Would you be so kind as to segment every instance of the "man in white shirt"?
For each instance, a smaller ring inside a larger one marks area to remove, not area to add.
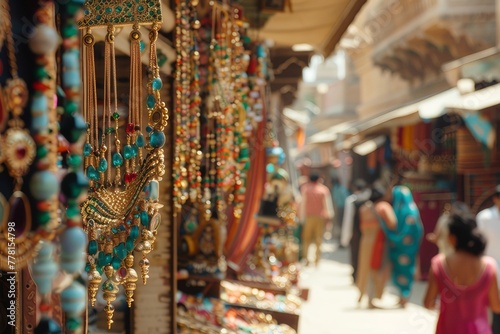
[[[476,219],[478,227],[487,239],[487,245],[485,255],[492,257],[496,260],[497,264],[500,264],[500,185],[497,185],[493,197],[493,201],[494,205],[492,207],[482,210],[477,214]],[[500,334],[500,314],[493,314],[493,321],[492,328],[494,334]]]

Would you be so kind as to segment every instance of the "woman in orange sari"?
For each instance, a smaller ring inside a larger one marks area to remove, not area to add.
[[[397,220],[392,207],[384,198],[386,192],[384,187],[379,185],[372,186],[372,193],[369,201],[359,208],[360,220],[361,238],[358,265],[358,274],[356,284],[360,292],[358,303],[360,303],[365,295],[368,296],[368,308],[374,308],[373,299],[381,299],[385,284],[390,274],[390,263],[387,257],[385,238],[384,232],[380,225],[382,219],[389,228],[395,228]]]

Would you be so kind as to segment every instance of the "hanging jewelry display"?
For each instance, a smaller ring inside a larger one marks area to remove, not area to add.
[[[120,284],[125,288],[127,303],[131,306],[138,276],[133,267],[135,262],[134,249],[142,254],[140,263],[143,285],[147,281],[149,270],[147,255],[152,250],[160,220],[158,211],[161,206],[158,202],[160,180],[165,171],[163,146],[166,139],[163,131],[167,124],[168,111],[160,95],[162,84],[159,71],[156,46],[161,15],[160,1],[133,1],[121,3],[98,0],[85,2],[85,18],[79,23],[84,32],[84,116],[88,125],[87,136],[84,151],[86,173],[91,183],[89,196],[82,206],[81,211],[89,240],[88,248],[89,298],[93,306],[99,285],[101,285],[107,304],[104,309],[110,329],[114,310],[112,303],[117,297]],[[130,87],[128,120],[124,129],[120,127],[117,105],[116,68],[114,47],[115,27],[125,25],[132,26],[130,36]],[[106,26],[104,77],[104,97],[102,115],[98,116],[94,51],[95,40],[91,30]],[[142,107],[141,25],[151,25],[149,36],[149,61],[146,106]],[[147,110],[147,126],[143,122],[143,109]],[[146,137],[141,133],[144,129],[147,133]]]
[[[199,84],[199,63],[200,55],[197,44],[197,31],[200,27],[200,23],[197,18],[197,8],[198,0],[177,0],[176,5],[176,46],[177,56],[175,76],[176,89],[175,104],[176,108],[175,119],[176,126],[175,157],[173,168],[174,189],[173,190],[175,214],[179,213],[183,204],[188,200],[194,204],[199,202],[200,198],[201,175],[200,166],[202,155],[200,148],[200,101],[201,103]]]
[[[31,207],[28,198],[21,190],[23,183],[23,179],[35,157],[36,151],[36,145],[21,117],[28,101],[28,89],[25,81],[19,77],[10,13],[9,0],[1,0],[0,9],[4,34],[6,48],[11,78],[8,79],[3,90],[5,97],[5,105],[2,104],[2,112],[9,126],[1,138],[1,160],[14,181],[13,192],[8,202],[2,209],[2,221],[13,222],[14,225],[9,226],[5,224],[1,226],[0,243],[0,270],[13,271],[23,268],[33,256],[41,235],[37,234],[32,237],[28,237],[32,227]],[[16,254],[15,263],[9,253],[8,243],[12,244],[16,240]]]

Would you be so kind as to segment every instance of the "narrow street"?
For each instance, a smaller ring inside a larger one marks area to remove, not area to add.
[[[323,245],[323,256],[318,267],[311,266],[302,270],[301,281],[301,286],[310,288],[308,301],[302,305],[299,334],[332,334],[336,333],[349,334],[360,334],[364,333],[377,334],[425,334],[434,332],[437,312],[423,309],[422,301],[426,286],[426,282],[419,282],[415,284],[411,300],[405,309],[395,308],[398,299],[394,289],[388,284],[383,298],[377,305],[380,309],[367,310],[366,299],[359,307],[357,304],[358,292],[351,280],[351,268],[348,264],[349,255],[347,249],[338,249],[336,245],[326,241]]]

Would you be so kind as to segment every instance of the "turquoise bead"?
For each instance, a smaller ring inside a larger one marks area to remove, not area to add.
[[[107,265],[111,264],[112,258],[113,257],[111,253],[106,253],[104,256],[105,265]]]
[[[61,252],[68,254],[82,254],[84,249],[87,242],[87,236],[83,229],[79,227],[70,227],[72,228],[67,228],[61,233],[60,238]]]
[[[140,220],[142,225],[146,227],[149,225],[149,217],[147,211],[141,211],[140,216]]]
[[[67,68],[72,68],[79,67],[80,63],[79,52],[77,51],[69,51],[63,53],[62,58],[63,65]]]
[[[66,211],[66,214],[68,218],[74,218],[80,215],[80,210],[78,205],[71,205],[70,207],[69,205]]]
[[[72,69],[68,69],[62,73],[63,80],[64,84],[68,87],[73,87],[78,89],[80,86],[80,74],[79,70]]]
[[[149,133],[153,131],[153,128],[152,127],[148,125],[146,128],[146,131]]]
[[[146,103],[147,101],[147,107],[149,108],[153,108],[155,105],[155,99],[153,95],[148,95],[147,99]]]
[[[96,240],[91,240],[88,245],[88,252],[90,255],[94,255],[96,254],[98,249],[98,245]]]
[[[134,158],[138,156],[139,149],[137,145],[135,144],[133,144],[132,147],[133,152],[133,156]]]
[[[108,167],[108,164],[106,159],[104,158],[100,158],[98,167],[98,171],[102,173],[106,171]]]
[[[104,253],[103,252],[99,252],[98,254],[97,261],[97,267],[100,268],[101,268],[108,264],[106,261],[106,258]]]
[[[123,162],[123,158],[121,154],[117,152],[115,154],[114,152],[112,159],[112,163],[114,167],[118,167],[122,166]]]
[[[85,295],[86,297],[86,290],[80,283],[74,282],[61,292],[61,304],[63,311],[70,315],[80,315],[83,311],[87,305]]]
[[[145,140],[143,135],[141,134],[139,134],[136,139],[136,143],[137,147],[142,148],[145,146]]]
[[[118,270],[120,268],[121,264],[121,259],[116,256],[114,256],[111,262],[111,264],[113,268],[113,269]]]
[[[145,49],[145,44],[141,39],[140,44],[140,52],[143,52]]]
[[[88,156],[93,152],[92,147],[90,143],[85,143],[83,149],[84,156]]]
[[[37,285],[37,289],[40,293],[45,294],[50,292],[52,287],[52,281],[58,272],[58,268],[57,264],[53,260],[54,245],[50,242],[44,242],[42,245],[36,260],[32,267],[32,275],[33,279]]]
[[[125,159],[132,159],[134,156],[134,152],[132,146],[128,145],[127,144],[124,148],[124,155]]]
[[[151,201],[157,201],[159,197],[159,182],[155,180],[153,180],[146,186],[145,193],[146,199],[150,200]]]
[[[96,170],[94,166],[91,165],[87,167],[87,169],[86,174],[89,179],[92,180],[96,181],[99,180],[99,174]]]
[[[85,271],[88,272],[89,272],[91,268],[90,263],[87,263],[85,266]]]
[[[158,131],[156,130],[152,132],[150,136],[150,142],[151,146],[155,148],[159,148],[163,146],[165,143],[165,135],[162,131]]]
[[[113,251],[115,256],[122,260],[127,256],[127,252],[125,243],[123,242],[122,242],[115,247]]]
[[[53,173],[49,171],[42,171],[34,174],[30,181],[30,188],[32,196],[37,200],[46,200],[50,198],[56,194],[59,190],[59,182],[57,176]]]
[[[162,82],[161,78],[155,78],[152,83],[152,88],[155,90],[160,90],[162,87]]]
[[[138,238],[139,234],[139,227],[136,225],[135,225],[131,227],[129,237],[135,240],[136,239]]]
[[[134,241],[135,241],[130,235],[127,239],[126,243],[126,247],[128,252],[132,252],[134,250],[135,246]]]

